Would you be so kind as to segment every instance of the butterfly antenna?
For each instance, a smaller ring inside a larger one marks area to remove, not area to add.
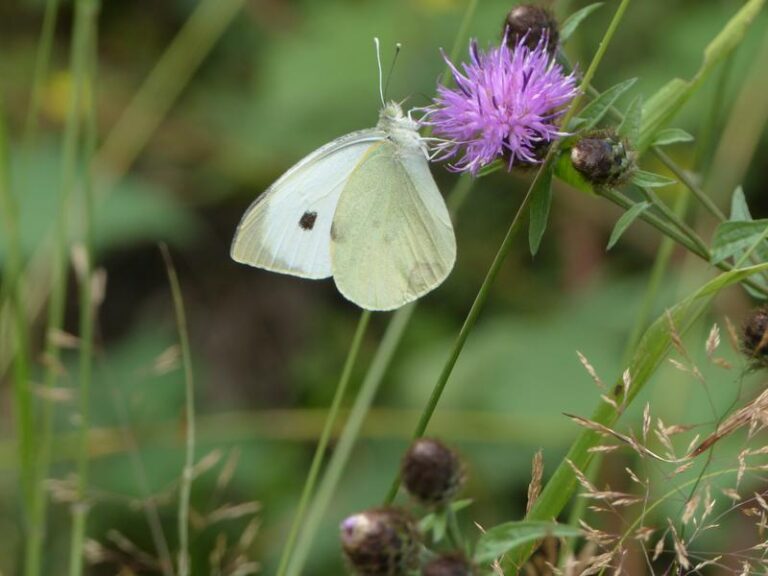
[[[395,46],[395,53],[393,57],[391,65],[387,75],[387,79],[384,88],[384,97],[387,94],[389,85],[395,65],[401,49],[402,48],[402,44],[398,42]]]
[[[379,81],[379,88],[380,96],[382,107],[386,106],[385,105],[383,83],[383,75],[381,59],[380,46],[380,42],[378,37],[374,37],[374,42],[376,49],[376,53],[378,69]]]

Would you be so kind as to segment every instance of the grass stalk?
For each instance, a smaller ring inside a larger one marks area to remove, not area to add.
[[[492,286],[513,244],[516,232],[535,189],[544,172],[549,169],[550,164],[558,149],[558,145],[553,145],[550,150],[546,159],[536,174],[514,217],[487,273],[455,341],[448,358],[435,384],[413,435],[415,439],[423,435],[438,404],[450,376],[469,336],[488,298]],[[576,112],[584,96],[585,90],[590,83],[608,47],[631,0],[622,0],[614,15],[584,76],[578,93],[562,120],[562,125],[567,125]],[[389,503],[393,501],[397,493],[400,482],[399,475],[393,483],[384,502]]]
[[[78,104],[73,113],[73,122],[79,125],[84,115],[85,137],[82,146],[82,188],[84,193],[82,200],[82,241],[77,248],[79,252],[75,257],[79,279],[80,344],[79,353],[79,431],[77,463],[77,500],[72,507],[73,522],[70,543],[70,559],[69,570],[70,576],[79,576],[83,571],[83,553],[88,509],[87,498],[89,453],[88,448],[88,434],[90,422],[90,391],[92,378],[93,360],[94,321],[95,311],[93,292],[92,234],[93,230],[93,185],[91,177],[91,160],[95,146],[96,137],[95,110],[96,28],[98,0],[78,0],[75,9],[75,31],[73,48],[76,52],[73,62],[73,75]],[[84,96],[87,103],[87,110],[80,108],[79,101]]]
[[[316,483],[318,479],[321,465],[325,458],[329,441],[338,416],[340,406],[346,392],[372,313],[364,309],[361,315],[340,376],[313,458],[300,498],[299,504],[293,519],[280,560],[276,576],[283,576],[287,570],[289,561],[292,557],[294,545],[300,529],[303,523],[308,503],[310,498],[314,492]]]
[[[416,304],[412,303],[398,310],[393,316],[378,347],[374,357],[351,409],[350,414],[309,509],[303,529],[298,538],[294,553],[289,560],[287,575],[294,576],[301,574],[305,565],[316,533],[329,505],[358,436],[362,425],[406,328],[415,309]]]
[[[30,96],[30,102],[25,121],[23,145],[26,153],[34,146],[37,134],[39,115],[45,82],[49,72],[51,55],[59,5],[59,0],[46,0],[40,36],[38,41],[33,74],[33,81]]]
[[[11,189],[9,138],[6,127],[3,101],[0,96],[0,213],[7,243],[7,253],[4,269],[4,285],[9,295],[10,306],[8,310],[12,317],[13,375],[13,393],[15,430],[18,443],[19,471],[19,483],[22,490],[25,513],[31,515],[34,492],[34,454],[36,442],[34,424],[31,384],[29,377],[30,365],[30,358],[27,320],[25,312],[21,273],[22,261],[18,224],[18,205]]]
[[[187,323],[183,297],[177,273],[167,246],[161,244],[161,250],[165,264],[170,286],[175,313],[185,381],[185,435],[186,439],[185,450],[185,461],[181,478],[179,494],[178,529],[179,544],[178,563],[178,576],[189,576],[190,572],[189,537],[189,517],[190,499],[195,460],[195,402],[193,373]]]

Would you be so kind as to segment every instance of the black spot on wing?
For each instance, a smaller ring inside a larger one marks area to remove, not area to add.
[[[312,230],[315,224],[317,217],[317,212],[311,211],[313,212],[307,211],[301,217],[299,221],[299,225],[301,229],[307,231]]]

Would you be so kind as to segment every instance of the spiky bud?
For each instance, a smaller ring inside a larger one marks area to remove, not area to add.
[[[514,49],[521,38],[525,37],[525,44],[531,49],[535,48],[544,37],[547,43],[547,49],[551,54],[556,51],[559,39],[559,29],[557,20],[551,11],[533,4],[522,4],[514,7],[507,15],[504,22],[503,33],[510,48]]]
[[[451,501],[461,487],[464,479],[463,468],[461,461],[456,453],[439,441],[431,438],[421,438],[413,442],[402,461],[401,470],[403,485],[411,496],[420,503],[427,506],[439,506]]]
[[[635,154],[629,146],[628,142],[612,131],[596,131],[583,136],[571,149],[571,160],[574,167],[586,180],[598,187],[611,187],[619,185],[628,179],[635,167]]]
[[[475,566],[460,552],[451,552],[440,556],[428,562],[422,569],[422,576],[475,576],[478,572]]]
[[[368,510],[349,517],[342,522],[340,528],[342,548],[353,572],[359,576],[403,576],[418,566],[420,543],[419,533],[415,522],[409,514],[400,508],[387,507]]]
[[[768,308],[763,308],[754,309],[744,326],[742,337],[742,347],[744,354],[753,360],[757,365],[768,366]]]

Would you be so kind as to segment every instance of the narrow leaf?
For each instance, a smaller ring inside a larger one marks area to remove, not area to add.
[[[536,185],[536,188],[532,192],[530,207],[529,240],[531,255],[534,256],[538,251],[543,236],[547,226],[552,197],[552,182],[553,166],[550,164],[542,168],[543,172]]]
[[[586,6],[570,15],[563,23],[560,30],[560,37],[563,44],[567,42],[584,20],[591,14],[602,6],[604,2],[598,2]]]
[[[676,184],[676,180],[654,173],[641,170],[636,170],[632,178],[632,183],[638,186],[650,188],[663,187]]]
[[[588,130],[597,125],[610,108],[618,99],[623,94],[633,86],[637,79],[633,78],[613,86],[605,91],[587,105],[579,114],[576,124],[576,128]]]
[[[715,264],[738,254],[752,246],[766,231],[768,224],[768,219],[748,221],[730,221],[721,223],[717,228],[714,235],[712,243],[712,256],[711,261]]]
[[[730,219],[732,221],[751,221],[752,217],[744,193],[742,186],[738,186],[732,195]]]
[[[652,205],[648,202],[642,202],[634,205],[621,216],[616,223],[610,237],[606,250],[610,250],[616,243],[629,226],[647,209]]]
[[[677,78],[673,79],[648,100],[644,109],[643,125],[637,147],[640,152],[644,151],[653,141],[657,133],[683,106],[695,92],[717,64],[724,60],[743,39],[748,29],[763,7],[765,0],[749,0],[730,20],[704,51],[704,59],[697,73],[688,81]]]
[[[627,109],[624,119],[618,129],[618,134],[627,138],[633,143],[638,139],[642,118],[642,112],[643,100],[642,96],[638,95],[631,102]]]
[[[655,136],[652,145],[655,146],[664,146],[682,142],[690,142],[694,140],[693,136],[684,130],[678,128],[662,129]]]
[[[482,534],[478,540],[474,556],[475,562],[479,564],[487,563],[502,556],[511,550],[525,544],[535,542],[549,536],[560,537],[576,537],[582,534],[580,529],[571,526],[539,521],[519,521],[506,523],[493,527]]]

